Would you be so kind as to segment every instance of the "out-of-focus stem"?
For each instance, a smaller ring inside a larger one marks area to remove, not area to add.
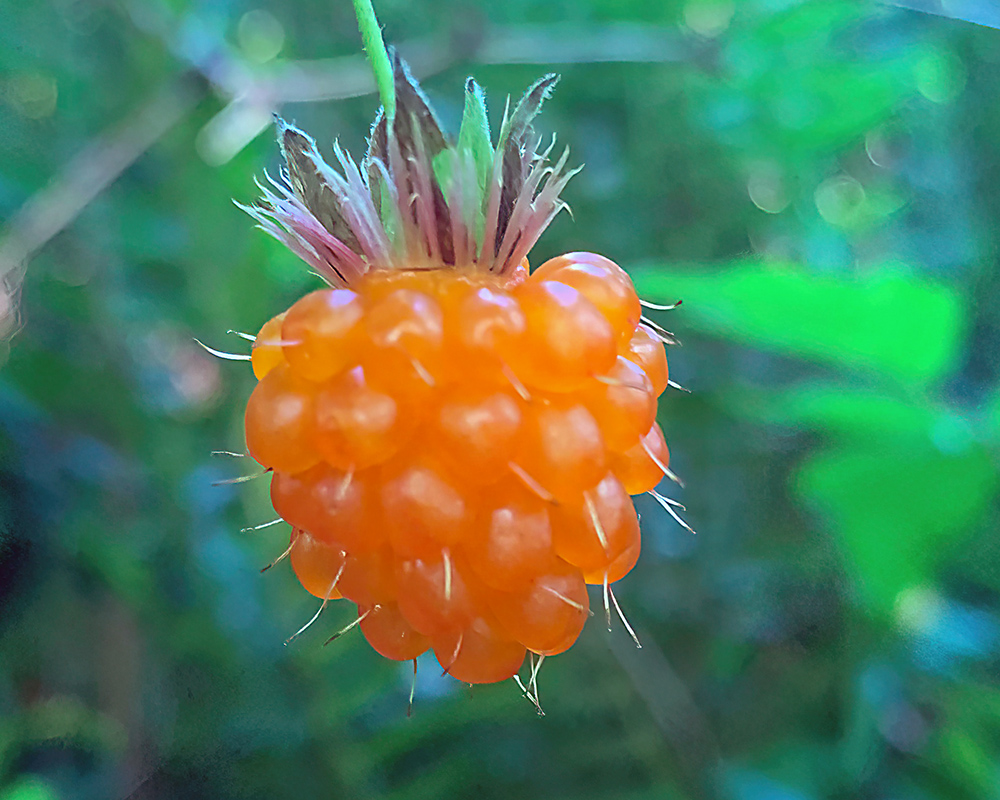
[[[387,121],[394,117],[395,105],[394,85],[392,69],[383,40],[381,29],[376,18],[371,0],[353,0],[355,10],[364,48],[369,59],[385,112]]]

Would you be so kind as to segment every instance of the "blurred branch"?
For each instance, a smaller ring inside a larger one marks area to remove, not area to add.
[[[47,186],[34,194],[7,222],[0,235],[0,340],[9,332],[14,323],[16,296],[27,261],[53,237],[70,224],[89,203],[137,159],[186,115],[207,92],[204,83],[191,74],[185,74],[164,88],[120,124],[100,135],[75,156]]]
[[[971,23],[993,28],[1000,29],[1000,8],[995,0],[937,0],[883,0],[888,4],[900,8]]]
[[[619,24],[603,26],[502,26],[490,29],[483,38],[467,49],[440,39],[413,39],[399,44],[397,48],[420,80],[462,61],[490,65],[521,64],[547,65],[620,62],[645,63],[666,63],[692,60],[703,48],[691,46],[675,29],[653,26]],[[291,61],[261,69],[233,94],[245,100],[253,96],[275,102],[316,102],[374,93],[377,88],[363,54],[337,58]]]
[[[280,62],[266,68],[250,64],[194,14],[177,19],[164,3],[133,1],[128,8],[137,28],[157,38],[190,69],[118,125],[98,137],[67,164],[49,185],[32,196],[8,221],[0,237],[0,340],[13,329],[18,288],[27,262],[49,240],[72,223],[82,210],[197,104],[211,88],[226,101],[226,106],[207,123],[198,136],[198,150],[207,163],[218,165],[230,160],[270,125],[272,113],[285,103],[321,102],[375,93],[375,83],[363,54],[320,60]],[[422,79],[463,60],[483,64],[567,64],[621,62],[672,62],[693,59],[699,50],[673,28],[630,24],[614,24],[602,26],[498,26],[487,31],[478,40],[464,43],[434,39],[410,40],[398,46],[416,76]]]
[[[651,636],[639,634],[644,647],[637,649],[631,639],[618,630],[617,635],[608,635],[608,647],[623,668],[654,721],[670,744],[689,789],[695,796],[714,797],[715,792],[712,784],[720,758],[719,749],[709,723],[684,684]]]
[[[671,27],[624,23],[601,25],[534,25],[502,26],[491,29],[481,45],[471,56],[473,61],[483,64],[536,64],[543,65],[616,62],[623,63],[663,63],[689,61],[703,48]]]
[[[616,24],[601,26],[554,25],[532,26],[499,26],[477,35],[478,41],[463,43],[437,38],[408,40],[397,46],[416,77],[422,80],[462,61],[490,65],[517,64],[545,65],[616,62],[665,63],[691,60],[704,50],[704,46],[695,46],[675,29],[650,25]],[[231,101],[206,126],[199,138],[199,152],[208,163],[218,165],[229,161],[270,125],[271,115],[285,103],[323,102],[375,93],[376,87],[369,65],[362,54],[336,58],[279,62],[267,67],[219,69],[219,50],[212,59],[186,57],[214,82]],[[231,52],[226,58],[240,58]]]

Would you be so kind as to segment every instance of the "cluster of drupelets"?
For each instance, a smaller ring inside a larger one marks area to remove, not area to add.
[[[576,641],[590,612],[586,584],[603,585],[606,610],[610,584],[630,572],[640,553],[639,522],[630,496],[652,491],[668,471],[669,453],[656,418],[657,399],[669,383],[662,334],[642,322],[640,303],[628,274],[600,255],[577,253],[550,260],[528,276],[526,264],[503,278],[482,271],[449,269],[372,271],[348,288],[316,290],[264,325],[253,344],[252,365],[259,382],[246,409],[247,452],[274,474],[270,492],[276,512],[293,527],[289,559],[303,587],[324,600],[345,597],[357,604],[360,628],[373,648],[389,659],[410,660],[431,649],[446,672],[467,683],[495,682],[514,676],[529,651],[542,657],[563,652]]]

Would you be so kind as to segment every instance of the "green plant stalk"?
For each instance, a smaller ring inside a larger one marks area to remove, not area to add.
[[[395,110],[395,98],[392,65],[391,66],[371,0],[352,0],[355,10],[364,48],[370,62],[387,120],[392,120]]]

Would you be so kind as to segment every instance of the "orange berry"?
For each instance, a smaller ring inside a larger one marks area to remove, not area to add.
[[[529,277],[530,264],[526,256],[510,273],[507,277],[505,284],[505,288],[512,289],[521,284]]]
[[[561,653],[577,639],[588,611],[587,582],[615,581],[633,568],[640,551],[638,523],[629,493],[649,490],[664,474],[669,454],[656,420],[657,397],[669,383],[664,347],[650,328],[640,324],[642,306],[627,273],[602,255],[574,252],[552,259],[530,274],[526,254],[564,204],[557,195],[570,176],[565,157],[550,165],[531,135],[513,161],[499,149],[486,190],[441,131],[402,64],[395,63],[394,80],[414,85],[399,95],[401,114],[415,124],[414,142],[402,142],[403,129],[389,124],[362,166],[337,152],[343,175],[322,161],[312,137],[278,120],[284,174],[248,212],[332,287],[310,293],[263,326],[249,357],[258,382],[244,414],[249,453],[274,473],[270,492],[275,509],[296,531],[291,563],[304,586],[323,596],[341,594],[358,605],[362,632],[377,651],[392,659],[411,659],[430,647],[455,678],[477,683],[507,679],[520,667],[527,647],[540,654]],[[553,79],[538,81],[519,107],[534,113]],[[431,191],[438,160],[452,164],[446,192]]]
[[[470,684],[493,683],[509,679],[518,672],[527,651],[523,645],[511,639],[495,624],[480,616],[475,618],[462,630],[445,632],[432,638],[435,655],[444,670],[458,680]]]
[[[593,585],[602,585],[606,579],[609,584],[619,580],[629,573],[638,561],[641,550],[641,542],[638,535],[632,544],[605,568],[590,572],[583,572],[586,583]]]
[[[388,470],[381,489],[381,501],[385,523],[394,550],[401,558],[416,558],[438,554],[442,546],[453,545],[465,538],[471,531],[475,520],[475,509],[472,498],[457,485],[433,462],[425,458],[418,458],[412,462],[396,464]]]
[[[614,364],[616,335],[610,323],[586,297],[574,288],[560,282],[527,280],[512,293],[524,312],[526,324],[525,334],[510,355],[510,368],[527,387],[556,392],[568,392],[583,386],[589,377],[603,373]]]
[[[613,455],[611,459],[612,470],[630,495],[637,495],[654,489],[665,474],[663,467],[669,467],[669,452],[662,431],[655,423],[636,445],[623,453]]]
[[[446,309],[445,330],[449,342],[456,350],[456,365],[466,376],[470,369],[476,376],[506,383],[501,369],[514,356],[516,347],[523,346],[522,339],[527,324],[523,310],[511,294],[498,286],[469,283],[453,294]]]
[[[327,289],[313,292],[300,299],[288,311],[281,329],[285,358],[298,375],[312,381],[322,381],[339,373],[345,368],[357,362],[363,308],[361,300],[355,292],[345,289]]]
[[[368,643],[381,655],[392,660],[403,661],[415,659],[431,647],[430,639],[414,630],[403,616],[395,602],[371,606],[358,606],[359,616],[363,616],[360,627]]]
[[[438,301],[427,293],[407,288],[399,288],[372,302],[365,315],[364,324],[369,346],[362,362],[374,380],[381,381],[383,385],[396,387],[398,395],[412,395],[420,399],[435,385],[443,369],[443,314]]]
[[[499,592],[490,596],[490,607],[508,633],[531,651],[546,655],[553,655],[566,650],[573,644],[581,632],[589,614],[589,599],[583,577],[580,572],[564,562],[555,561],[549,572],[538,577],[526,589],[514,592]]]
[[[344,569],[346,554],[339,548],[328,544],[316,538],[307,532],[295,530],[292,535],[292,548],[289,556],[293,570],[304,588],[315,596],[324,599],[338,599],[342,596],[338,588]]]
[[[507,466],[518,446],[522,420],[521,402],[513,393],[491,386],[460,384],[445,389],[440,403],[429,422],[429,445],[438,448],[441,456],[458,476],[462,476],[466,482],[478,485],[487,485],[500,479],[507,472]]]
[[[265,323],[257,334],[251,350],[251,359],[252,367],[255,377],[260,380],[275,367],[284,362],[281,328],[287,312],[283,312]]]
[[[627,347],[621,354],[625,358],[641,367],[651,382],[657,396],[661,395],[667,386],[669,373],[664,346],[662,342],[651,329],[644,325],[638,325]]]
[[[316,434],[314,422],[314,387],[295,376],[287,365],[283,364],[269,371],[255,388],[248,402],[245,414],[245,427],[248,453],[265,467],[294,473],[308,468],[319,461],[320,456],[314,445]]]
[[[460,629],[470,623],[475,614],[475,608],[462,572],[449,552],[445,550],[431,557],[397,561],[395,575],[400,610],[409,623],[417,630],[426,635],[433,636]]]
[[[640,551],[638,522],[629,494],[651,489],[664,474],[655,461],[670,457],[655,419],[657,393],[667,374],[663,345],[641,325],[622,342],[621,326],[635,325],[629,281],[599,259],[574,254],[544,265],[522,284],[480,274],[438,269],[367,276],[350,290],[323,290],[298,301],[283,321],[284,351],[262,350],[258,359],[280,357],[255,390],[246,414],[250,451],[276,468],[271,494],[276,511],[303,533],[292,554],[296,573],[311,592],[324,593],[341,566],[336,591],[371,612],[361,626],[375,649],[391,658],[411,658],[431,645],[457,678],[478,682],[508,677],[521,661],[525,647],[544,655],[565,651],[579,635],[588,606],[585,584],[618,580],[633,567]]]
[[[346,557],[344,572],[338,584],[338,588],[343,596],[360,605],[369,606],[386,604],[395,601],[397,594],[394,567],[394,558],[391,550],[386,546],[377,550],[359,553],[351,553]]]
[[[597,485],[587,490],[577,499],[560,505],[551,511],[553,548],[558,556],[588,574],[600,574],[603,582],[603,574],[617,558],[639,541],[639,523],[631,498],[617,477],[609,472]]]
[[[594,305],[610,323],[618,340],[629,341],[641,317],[641,305],[630,277],[620,266],[598,254],[579,252],[559,256],[539,266],[531,276],[535,280],[552,280],[571,286],[576,289]]]
[[[596,419],[605,443],[610,451],[623,451],[637,443],[642,436],[656,420],[657,397],[647,376],[637,364],[619,356],[615,365],[601,380],[595,380],[582,391],[581,398]]]
[[[391,396],[370,386],[363,367],[354,367],[323,385],[316,398],[316,447],[327,462],[342,469],[361,469],[384,462],[399,450],[413,432],[417,422],[413,414],[404,413],[399,402]]]
[[[498,589],[509,589],[514,586],[526,584],[548,567],[552,558],[552,536],[549,515],[549,504],[541,500],[513,478],[509,478],[488,492],[474,536],[468,537],[462,546],[462,550],[475,574],[483,584]]]
[[[345,472],[324,464],[319,464],[304,472],[293,475],[282,472],[275,473],[271,486],[271,501],[278,514],[292,525],[309,531],[314,537],[353,553],[371,551],[381,546],[386,540],[385,530],[378,513],[378,503],[375,495],[378,475],[369,470],[356,473]]]
[[[525,435],[514,461],[531,477],[558,500],[574,497],[584,489],[598,482],[606,470],[606,452],[598,423],[584,405],[568,399],[545,403],[539,403],[529,406],[525,418]]]

